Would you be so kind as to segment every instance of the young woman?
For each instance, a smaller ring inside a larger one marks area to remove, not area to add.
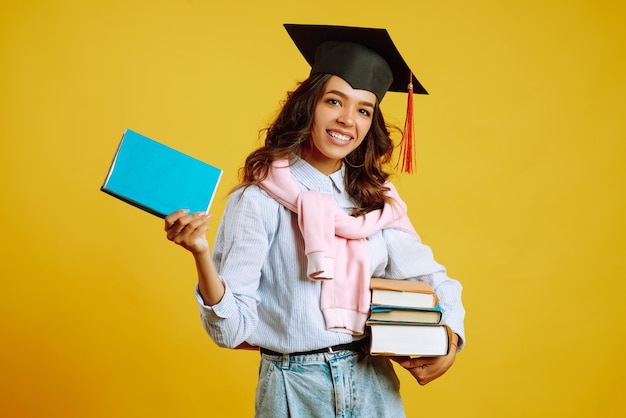
[[[412,359],[393,358],[423,385],[447,372],[464,340],[461,284],[447,276],[444,268],[434,260],[430,249],[422,243],[406,217],[406,207],[388,179],[386,168],[395,149],[378,104],[387,90],[393,90],[395,72],[410,72],[387,55],[392,46],[373,47],[382,34],[363,28],[287,25],[290,35],[313,66],[310,77],[289,94],[276,120],[268,127],[264,146],[249,154],[242,172],[242,182],[231,195],[219,227],[212,256],[205,234],[210,215],[179,210],[164,219],[168,239],[192,252],[198,273],[197,297],[205,330],[222,347],[259,346],[261,359],[255,409],[258,417],[404,417],[398,381],[389,358],[369,355],[366,325],[370,276],[428,281],[438,294],[445,320],[453,332],[448,356]]]

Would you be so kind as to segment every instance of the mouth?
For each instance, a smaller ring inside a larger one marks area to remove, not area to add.
[[[340,141],[344,141],[346,142],[351,140],[352,136],[335,131],[327,130],[327,134],[333,138]]]

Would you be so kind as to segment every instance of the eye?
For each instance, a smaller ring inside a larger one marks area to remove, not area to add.
[[[359,112],[363,115],[369,117],[371,116],[371,111],[365,108],[361,108],[363,109],[359,109]]]
[[[333,98],[329,98],[328,100],[327,98],[327,103],[328,103],[334,106],[338,106],[342,103],[337,99]]]

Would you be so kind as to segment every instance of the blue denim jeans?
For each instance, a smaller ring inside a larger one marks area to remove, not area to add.
[[[261,354],[261,358],[255,406],[255,418],[369,418],[385,418],[406,417],[399,392],[399,381],[389,359],[382,357],[373,357],[366,353],[357,353],[350,351],[340,351],[333,353],[327,353],[292,356],[288,355],[278,356]]]

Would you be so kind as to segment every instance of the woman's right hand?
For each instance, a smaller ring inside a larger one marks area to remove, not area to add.
[[[188,210],[179,210],[165,217],[165,230],[167,235],[167,239],[181,246],[192,253],[194,256],[209,252],[210,250],[206,234],[209,228],[207,222],[213,216],[202,212],[197,212],[190,215]]]

